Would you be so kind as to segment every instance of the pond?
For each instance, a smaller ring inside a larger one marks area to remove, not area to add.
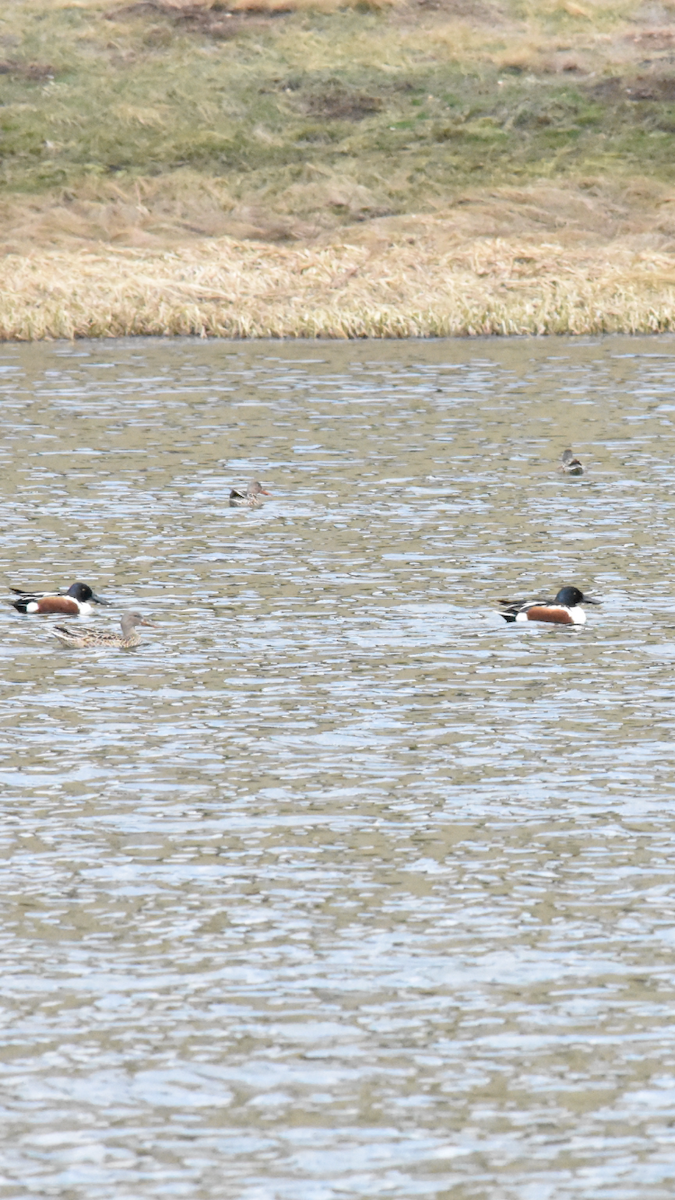
[[[80,620],[85,629],[115,630],[125,608],[156,622],[134,651],[61,648],[48,632],[58,618],[22,616],[6,603],[0,652],[3,1066],[3,1196],[109,1200],[371,1200],[375,1197],[489,1200],[671,1198],[675,1172],[675,814],[675,338],[348,343],[236,343],[152,340],[0,347],[2,501],[1,568],[6,587],[57,588],[83,579],[114,604]],[[602,601],[580,629],[504,623],[496,601],[550,595],[570,583]],[[229,489],[258,477],[271,494],[256,511],[229,508]],[[580,479],[556,468],[569,445],[588,467]]]

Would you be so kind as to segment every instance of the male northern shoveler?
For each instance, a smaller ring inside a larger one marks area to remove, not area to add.
[[[570,448],[563,450],[561,458],[561,465],[559,469],[561,472],[574,476],[578,476],[583,475],[584,471],[582,463],[574,454]]]
[[[9,601],[17,611],[29,614],[55,614],[71,616],[91,614],[93,604],[109,606],[111,602],[95,594],[90,585],[77,581],[64,592],[54,593],[43,593],[31,592],[12,587],[8,589],[19,598]]]
[[[232,488],[229,499],[229,507],[247,507],[252,508],[260,506],[263,502],[261,496],[271,494],[265,489],[264,489],[259,481],[255,480],[250,482],[245,490],[236,488]]]
[[[503,600],[498,601],[504,607],[500,614],[507,622],[537,621],[541,622],[568,625],[573,624],[577,625],[586,623],[586,614],[581,607],[581,603],[597,605],[600,601],[586,597],[577,587],[567,586],[559,590],[554,600],[541,600],[529,602],[514,602]]]
[[[139,625],[152,627],[156,627],[153,623],[143,618],[140,614],[133,612],[126,612],[121,619],[122,634],[111,633],[88,628],[73,629],[67,626],[54,626],[48,631],[64,645],[75,648],[89,647],[108,648],[132,648],[138,645],[140,641],[140,637],[135,627]]]

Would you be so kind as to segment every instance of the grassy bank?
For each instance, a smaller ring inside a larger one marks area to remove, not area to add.
[[[343,336],[668,328],[674,324],[675,248],[675,2],[650,3],[501,0],[368,0],[340,6],[331,0],[265,0],[261,3],[83,0],[15,0],[0,13],[0,243],[4,250],[0,337],[25,337],[185,332]]]
[[[48,251],[46,256],[7,259],[0,275],[0,337],[13,338],[188,334],[234,337],[390,337],[542,333],[655,332],[675,329],[675,274],[670,257],[615,247],[612,257],[585,249],[564,252],[555,242],[541,245],[510,239],[461,241],[440,220],[414,221],[415,234],[389,237],[374,249],[372,242],[305,247],[264,246],[227,239],[173,251]]]

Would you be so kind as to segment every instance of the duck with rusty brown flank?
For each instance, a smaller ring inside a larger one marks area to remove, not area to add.
[[[554,599],[527,601],[498,600],[501,607],[500,614],[507,623],[536,621],[551,624],[574,625],[582,625],[586,623],[586,615],[582,607],[583,604],[598,605],[600,601],[585,595],[576,586],[565,586],[559,590]]]
[[[229,507],[243,507],[254,508],[259,506],[263,503],[262,496],[271,495],[262,485],[258,480],[252,480],[245,489],[232,488],[229,498]]]
[[[89,615],[93,610],[93,605],[110,606],[111,602],[97,595],[89,585],[82,582],[75,582],[66,591],[54,592],[42,592],[28,591],[13,587],[9,589],[17,598],[8,601],[19,613],[43,615],[55,614],[68,616]]]
[[[74,648],[115,648],[130,649],[140,644],[140,637],[136,629],[138,625],[156,628],[155,624],[142,617],[138,612],[126,612],[121,619],[121,634],[96,630],[89,628],[80,628],[76,629],[65,625],[52,627],[49,632],[60,641],[62,645]]]

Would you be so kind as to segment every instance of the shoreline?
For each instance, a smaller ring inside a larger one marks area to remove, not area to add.
[[[137,336],[196,336],[232,339],[281,338],[393,338],[661,333],[675,331],[675,254],[641,248],[629,238],[573,247],[551,239],[464,237],[444,218],[419,218],[388,229],[385,221],[377,233],[351,228],[333,243],[307,246],[252,243],[231,238],[207,239],[170,249],[78,246],[6,255],[0,266],[0,341],[20,341]]]

